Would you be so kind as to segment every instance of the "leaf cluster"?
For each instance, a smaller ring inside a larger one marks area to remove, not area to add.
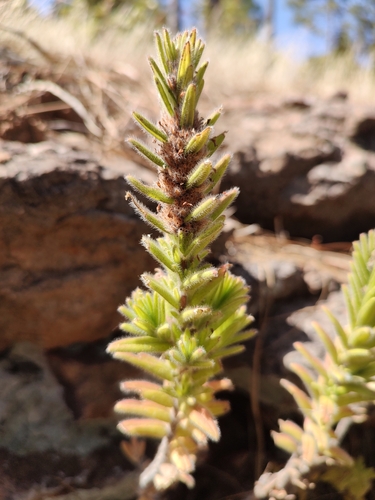
[[[326,312],[333,324],[336,334],[333,340],[319,324],[314,325],[317,333],[325,347],[326,356],[323,361],[311,353],[300,343],[294,343],[295,347],[305,359],[310,370],[295,362],[290,367],[299,377],[305,386],[307,393],[289,381],[281,380],[282,384],[293,396],[304,417],[304,422],[302,427],[291,421],[279,421],[280,432],[273,432],[274,443],[292,455],[283,471],[261,477],[255,489],[255,493],[258,498],[285,498],[288,493],[297,496],[304,490],[313,487],[317,479],[329,482],[348,499],[363,499],[371,486],[371,482],[375,477],[375,470],[366,468],[361,458],[355,460],[341,446],[341,441],[350,423],[363,421],[366,417],[366,403],[375,402],[375,231],[371,230],[368,234],[362,234],[359,241],[355,242],[348,286],[343,287],[349,324],[344,327],[327,308]]]
[[[128,397],[117,404],[114,410],[132,417],[120,421],[119,428],[126,435],[163,439],[153,462],[141,475],[141,484],[144,488],[151,482],[156,489],[165,489],[179,479],[191,487],[194,483],[192,475],[198,450],[210,440],[217,441],[221,434],[216,418],[229,410],[229,402],[215,399],[215,392],[231,386],[228,380],[211,380],[222,371],[221,359],[243,351],[241,343],[255,335],[248,327],[252,319],[246,312],[248,289],[242,279],[231,274],[227,264],[216,268],[205,261],[210,245],[221,232],[226,217],[222,214],[238,195],[237,187],[216,195],[212,193],[229,165],[231,155],[225,155],[215,163],[210,159],[224,140],[225,134],[214,135],[213,128],[221,113],[220,108],[205,119],[200,117],[196,108],[204,85],[204,76],[208,63],[200,64],[204,47],[195,30],[178,34],[174,39],[166,29],[155,35],[159,61],[149,58],[154,81],[163,110],[157,124],[136,112],[132,115],[137,124],[156,144],[154,149],[132,137],[129,142],[137,152],[151,162],[159,177],[154,185],[145,184],[133,176],[128,176],[127,181],[133,189],[156,204],[156,211],[149,209],[132,193],[126,194],[136,211],[161,237],[143,236],[142,243],[160,266],[154,273],[144,273],[141,277],[145,289],[136,289],[119,310],[126,320],[120,327],[128,335],[111,343],[107,349],[113,356],[144,370],[159,382],[139,381],[125,381],[122,385],[123,391],[137,394],[138,399]]]

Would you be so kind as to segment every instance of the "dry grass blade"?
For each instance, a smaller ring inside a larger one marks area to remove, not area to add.
[[[45,50],[41,45],[31,38],[27,36],[24,32],[0,24],[0,30],[2,30],[12,34],[28,42],[28,44],[32,47],[49,63],[54,64],[59,60],[52,55],[52,54]]]
[[[34,81],[30,81],[24,84],[18,86],[17,90],[22,93],[36,91],[48,92],[59,98],[62,101],[69,105],[82,119],[88,130],[96,137],[102,137],[102,130],[97,126],[87,110],[79,100],[74,96],[55,83],[50,81],[36,80]]]

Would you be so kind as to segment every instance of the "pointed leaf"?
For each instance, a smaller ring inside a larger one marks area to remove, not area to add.
[[[167,423],[159,420],[146,418],[135,418],[121,421],[117,426],[120,431],[125,434],[131,436],[147,437],[151,438],[160,439],[166,436],[170,433],[170,425]]]
[[[173,380],[173,371],[168,360],[162,360],[155,357],[147,353],[137,353],[139,354],[120,352],[116,352],[112,354],[116,359],[120,359],[129,363],[144,370],[158,378],[169,380]]]
[[[208,402],[204,405],[209,411],[211,413],[216,417],[218,417],[224,415],[229,412],[231,408],[230,405],[229,401],[223,400],[217,400],[213,399],[212,401]]]
[[[164,266],[172,271],[177,272],[179,271],[179,267],[161,247],[159,243],[152,238],[148,236],[143,236],[141,242],[151,255]]]
[[[136,140],[131,138],[132,139],[128,139],[128,141],[140,154],[153,163],[158,166],[162,168],[166,168],[166,165],[162,159],[157,155],[151,151],[142,143]]]
[[[166,54],[165,48],[162,41],[159,33],[155,31],[155,35],[157,50],[160,62],[162,63],[165,73],[167,74],[169,73],[169,69],[167,60],[168,58]]]
[[[186,92],[184,98],[181,110],[180,122],[181,128],[189,128],[193,127],[195,115],[196,88],[195,84],[191,83],[188,87]]]
[[[189,82],[187,72],[190,65],[191,67],[191,46],[189,40],[185,45],[182,52],[177,73],[177,84],[179,89],[185,88],[185,87]]]
[[[144,380],[126,380],[120,384],[120,387],[123,392],[134,392],[140,395],[144,398],[155,402],[167,407],[174,407],[174,398],[168,394],[164,391],[163,387],[158,384]]]
[[[169,349],[171,347],[171,343],[153,337],[145,336],[143,337],[130,337],[118,340],[109,344],[108,348],[110,353],[119,352],[132,352],[136,353],[139,352],[162,353]]]
[[[146,417],[163,421],[170,423],[173,417],[171,410],[162,405],[159,404],[152,401],[131,399],[122,399],[115,404],[114,410],[118,413],[136,415]]]
[[[211,133],[212,127],[206,127],[204,130],[194,135],[189,141],[185,148],[185,152],[188,153],[196,153],[200,151],[206,144],[208,140]]]
[[[185,219],[186,223],[192,220],[198,221],[203,219],[207,217],[217,208],[218,204],[218,197],[214,195],[203,198],[201,202],[194,207]]]
[[[280,429],[283,433],[287,434],[293,438],[297,443],[301,440],[303,433],[303,429],[298,425],[294,422],[290,420],[285,420],[279,419],[278,421]]]
[[[209,411],[202,407],[191,410],[189,414],[188,419],[191,424],[192,424],[207,436],[210,440],[217,442],[220,438],[220,430],[216,420]]]
[[[312,322],[313,326],[318,335],[322,341],[326,349],[335,363],[337,363],[338,357],[337,349],[336,348],[332,340],[322,327],[316,322]]]
[[[300,342],[295,342],[293,345],[296,350],[301,353],[304,357],[317,372],[326,379],[328,379],[329,375],[326,368],[320,359],[315,356],[308,351],[304,345]]]
[[[174,199],[168,196],[159,188],[153,186],[149,186],[145,184],[136,178],[128,174],[126,177],[127,182],[135,189],[149,198],[153,201],[169,204],[174,204]]]
[[[356,325],[359,326],[364,326],[366,325],[371,326],[375,326],[375,297],[372,297],[372,298],[362,305],[358,312],[356,320]]]
[[[181,308],[180,307],[179,301],[176,297],[173,289],[171,289],[165,281],[159,278],[156,278],[152,275],[148,273],[144,273],[141,277],[143,281],[147,287],[153,290],[164,298],[170,304],[177,309]]]
[[[186,186],[187,189],[190,189],[194,187],[198,187],[202,185],[210,175],[212,171],[212,166],[211,162],[207,160],[197,165],[189,174]]]
[[[218,198],[217,199],[217,204],[214,210],[211,214],[211,219],[214,220],[222,214],[226,208],[228,208],[238,196],[239,194],[239,188],[235,187],[220,194]]]
[[[164,143],[168,142],[168,136],[151,122],[146,118],[139,114],[140,113],[133,112],[133,116],[143,129],[147,131],[147,132],[158,140]]]
[[[282,433],[271,431],[271,434],[274,441],[276,445],[277,446],[291,454],[295,453],[297,451],[297,447],[298,445],[295,439],[289,435]]]
[[[220,117],[222,113],[223,109],[221,106],[219,109],[214,111],[206,120],[206,125],[211,126],[213,126],[217,121]]]
[[[169,232],[167,228],[157,214],[156,214],[150,210],[138,200],[130,193],[127,193],[126,198],[131,200],[130,204],[131,204],[145,222],[148,222],[153,228],[157,229],[163,233],[167,233]]]
[[[289,381],[285,379],[281,379],[280,384],[292,395],[296,402],[298,406],[301,410],[312,410],[312,404],[310,398],[300,389],[294,384]]]
[[[214,154],[224,141],[226,132],[223,132],[223,133],[210,139],[207,144],[208,155],[211,156]]]

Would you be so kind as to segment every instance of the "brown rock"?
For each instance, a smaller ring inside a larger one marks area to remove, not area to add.
[[[357,238],[360,232],[366,231],[375,226],[375,199],[372,195],[375,188],[375,115],[373,110],[355,106],[345,99],[311,100],[308,106],[288,106],[284,101],[271,109],[264,104],[262,110],[256,106],[228,115],[225,127],[230,130],[230,144],[235,154],[227,176],[223,182],[223,187],[228,188],[233,185],[240,185],[241,191],[237,204],[236,216],[245,224],[259,224],[264,228],[273,230],[284,229],[293,236],[312,238],[316,235],[321,235],[324,242],[341,241],[350,241]]]
[[[32,341],[47,349],[76,342],[89,342],[108,335],[121,319],[116,309],[139,283],[140,272],[153,267],[152,259],[139,244],[141,236],[147,229],[124,200],[126,185],[123,174],[135,167],[124,160],[122,170],[102,167],[89,154],[73,150],[60,144],[50,142],[27,146],[19,144],[16,149],[13,143],[3,143],[2,149],[11,151],[13,158],[5,165],[0,167],[0,350],[20,340]],[[145,171],[142,177],[150,175]]]

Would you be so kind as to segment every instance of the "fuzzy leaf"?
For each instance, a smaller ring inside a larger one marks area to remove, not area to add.
[[[207,144],[208,155],[211,156],[214,154],[224,141],[226,132],[223,132],[223,133],[210,139]]]
[[[128,141],[139,153],[154,164],[162,168],[165,168],[166,166],[163,160],[157,155],[151,151],[142,143],[134,139],[130,138]]]
[[[204,130],[196,134],[190,139],[185,148],[185,152],[188,153],[196,153],[200,151],[206,144],[208,140],[212,130],[212,127],[206,127]]]
[[[153,290],[160,295],[170,304],[177,309],[180,309],[180,304],[174,293],[173,289],[170,288],[170,284],[165,281],[164,279],[160,278],[156,278],[152,275],[148,273],[144,273],[141,277],[143,281],[147,287]]]
[[[213,126],[217,121],[220,117],[222,113],[223,109],[221,106],[219,109],[214,111],[206,120],[206,125],[211,126]]]
[[[158,140],[164,143],[168,142],[168,136],[151,122],[146,118],[139,114],[140,113],[133,112],[133,116],[135,119],[141,126],[147,132]]]
[[[281,379],[280,384],[292,395],[296,402],[299,408],[303,410],[311,410],[312,406],[310,398],[300,389],[294,384],[289,381],[285,379]]]
[[[271,431],[271,434],[274,441],[276,445],[277,446],[291,454],[296,452],[298,444],[294,438],[288,434]]]
[[[121,382],[120,387],[123,392],[134,392],[140,395],[144,398],[155,402],[167,407],[174,407],[174,398],[167,394],[161,386],[155,383],[144,380],[138,380],[128,381]]]
[[[224,210],[230,206],[237,197],[239,194],[239,189],[235,187],[231,189],[220,194],[218,198],[217,199],[217,204],[210,216],[212,220],[214,220],[221,215]]]
[[[130,193],[127,193],[127,199],[131,200],[130,204],[131,204],[145,222],[149,223],[152,227],[158,230],[163,233],[168,233],[168,230],[158,215],[151,211],[136,198]]]
[[[183,281],[182,285],[183,289],[188,290],[194,291],[198,287],[210,281],[218,276],[218,272],[216,268],[212,267],[210,268],[204,269],[191,274]]]
[[[173,417],[171,410],[164,406],[159,404],[152,401],[131,399],[124,399],[117,402],[114,408],[115,412],[124,414],[128,414],[146,417],[163,421],[170,423]]]
[[[187,183],[185,188],[190,189],[194,187],[198,187],[202,185],[210,175],[212,170],[212,166],[211,162],[206,160],[202,163],[197,165],[191,172],[188,177]]]
[[[177,106],[177,102],[176,98],[171,89],[168,83],[156,62],[151,56],[149,62],[154,75],[155,82],[160,95],[163,101],[165,95],[166,102],[163,103],[167,106],[165,107],[170,107],[173,111]],[[160,89],[162,89],[162,93],[161,94]],[[174,112],[170,115],[173,116]]]
[[[245,346],[241,345],[237,345],[235,346],[227,347],[217,350],[213,350],[212,353],[212,358],[215,359],[221,359],[238,354],[239,354],[245,350]]]
[[[185,251],[185,256],[189,257],[197,255],[215,240],[221,232],[224,225],[225,220],[225,216],[221,216],[214,221],[207,225],[187,247]]]
[[[173,104],[173,102],[168,91],[160,79],[156,76],[155,75],[154,80],[154,81],[161,99],[169,115],[173,117],[175,113],[175,108]]]
[[[313,327],[314,325],[315,330],[322,341],[326,349],[335,363],[337,363],[338,357],[337,349],[336,348],[333,342],[329,336],[325,331],[317,322],[313,322]]]
[[[168,269],[175,272],[179,272],[179,267],[160,246],[159,242],[148,236],[143,236],[141,242],[151,255],[160,263]]]
[[[301,440],[303,433],[303,429],[298,425],[294,422],[290,420],[285,420],[279,419],[278,422],[281,431],[286,434],[290,436],[297,442]]]
[[[168,61],[169,57],[167,59],[165,48],[162,41],[160,34],[157,31],[155,34],[156,45],[159,58],[159,59],[163,66],[166,75],[169,71]]]
[[[208,61],[204,63],[203,63],[201,67],[197,70],[195,78],[196,84],[199,85],[203,82],[204,75],[208,66]]]
[[[160,439],[164,437],[170,433],[170,425],[167,423],[159,420],[146,418],[135,418],[121,421],[117,426],[120,431],[124,434],[131,436],[147,437],[151,438]]]
[[[192,221],[198,221],[203,219],[207,217],[215,210],[218,205],[218,197],[214,195],[205,198],[196,206],[192,209],[188,216],[185,219],[186,222]]]
[[[185,88],[189,81],[189,68],[191,65],[191,45],[189,41],[187,41],[183,49],[178,68],[177,75],[177,84],[179,89]],[[191,74],[190,81],[193,75]]]
[[[142,336],[146,334],[148,332],[144,330],[135,325],[136,324],[124,322],[119,325],[120,328],[123,332],[128,333],[135,336]]]
[[[160,353],[164,352],[170,348],[171,344],[157,338],[147,336],[134,338],[134,337],[121,339],[113,342],[108,346],[110,353],[119,352],[145,352]]]
[[[196,45],[196,49],[193,57],[195,68],[199,63],[205,47],[204,43],[200,40],[199,40]]]
[[[231,155],[228,154],[224,156],[216,163],[210,176],[210,184],[208,188],[206,189],[206,193],[207,193],[213,189],[220,180],[221,180],[225,173],[228,167],[231,160]]]
[[[253,318],[246,315],[246,307],[241,307],[233,316],[229,318],[213,331],[211,338],[221,337],[221,344],[225,343],[226,340],[232,337],[252,322]]]
[[[195,322],[209,319],[212,315],[212,309],[206,306],[201,306],[197,307],[188,307],[183,310],[181,314],[181,318],[184,323],[187,322]]]
[[[181,128],[190,128],[194,125],[195,112],[196,90],[196,84],[191,83],[188,88],[185,94],[181,110],[180,122]]]
[[[173,373],[172,369],[168,360],[162,360],[155,357],[147,353],[139,353],[137,354],[125,352],[119,352],[117,351],[111,354],[117,359],[120,359],[129,363],[146,371],[152,375],[163,380],[173,380]]]
[[[207,436],[210,440],[217,442],[220,438],[220,430],[216,420],[209,411],[202,407],[191,410],[189,414],[188,419],[191,424],[192,424]]]
[[[301,353],[304,357],[317,372],[326,379],[328,379],[329,375],[326,368],[320,359],[315,356],[308,351],[304,345],[300,342],[295,342],[293,345],[296,350]]]
[[[165,28],[163,28],[163,32],[164,48],[167,55],[167,58],[171,63],[175,61],[177,57],[177,54],[175,46],[170,37],[169,31]]]
[[[168,204],[174,204],[174,199],[168,196],[159,188],[145,185],[145,184],[136,178],[128,174],[126,177],[127,182],[138,191],[143,194],[149,198],[153,201],[160,202]]]

